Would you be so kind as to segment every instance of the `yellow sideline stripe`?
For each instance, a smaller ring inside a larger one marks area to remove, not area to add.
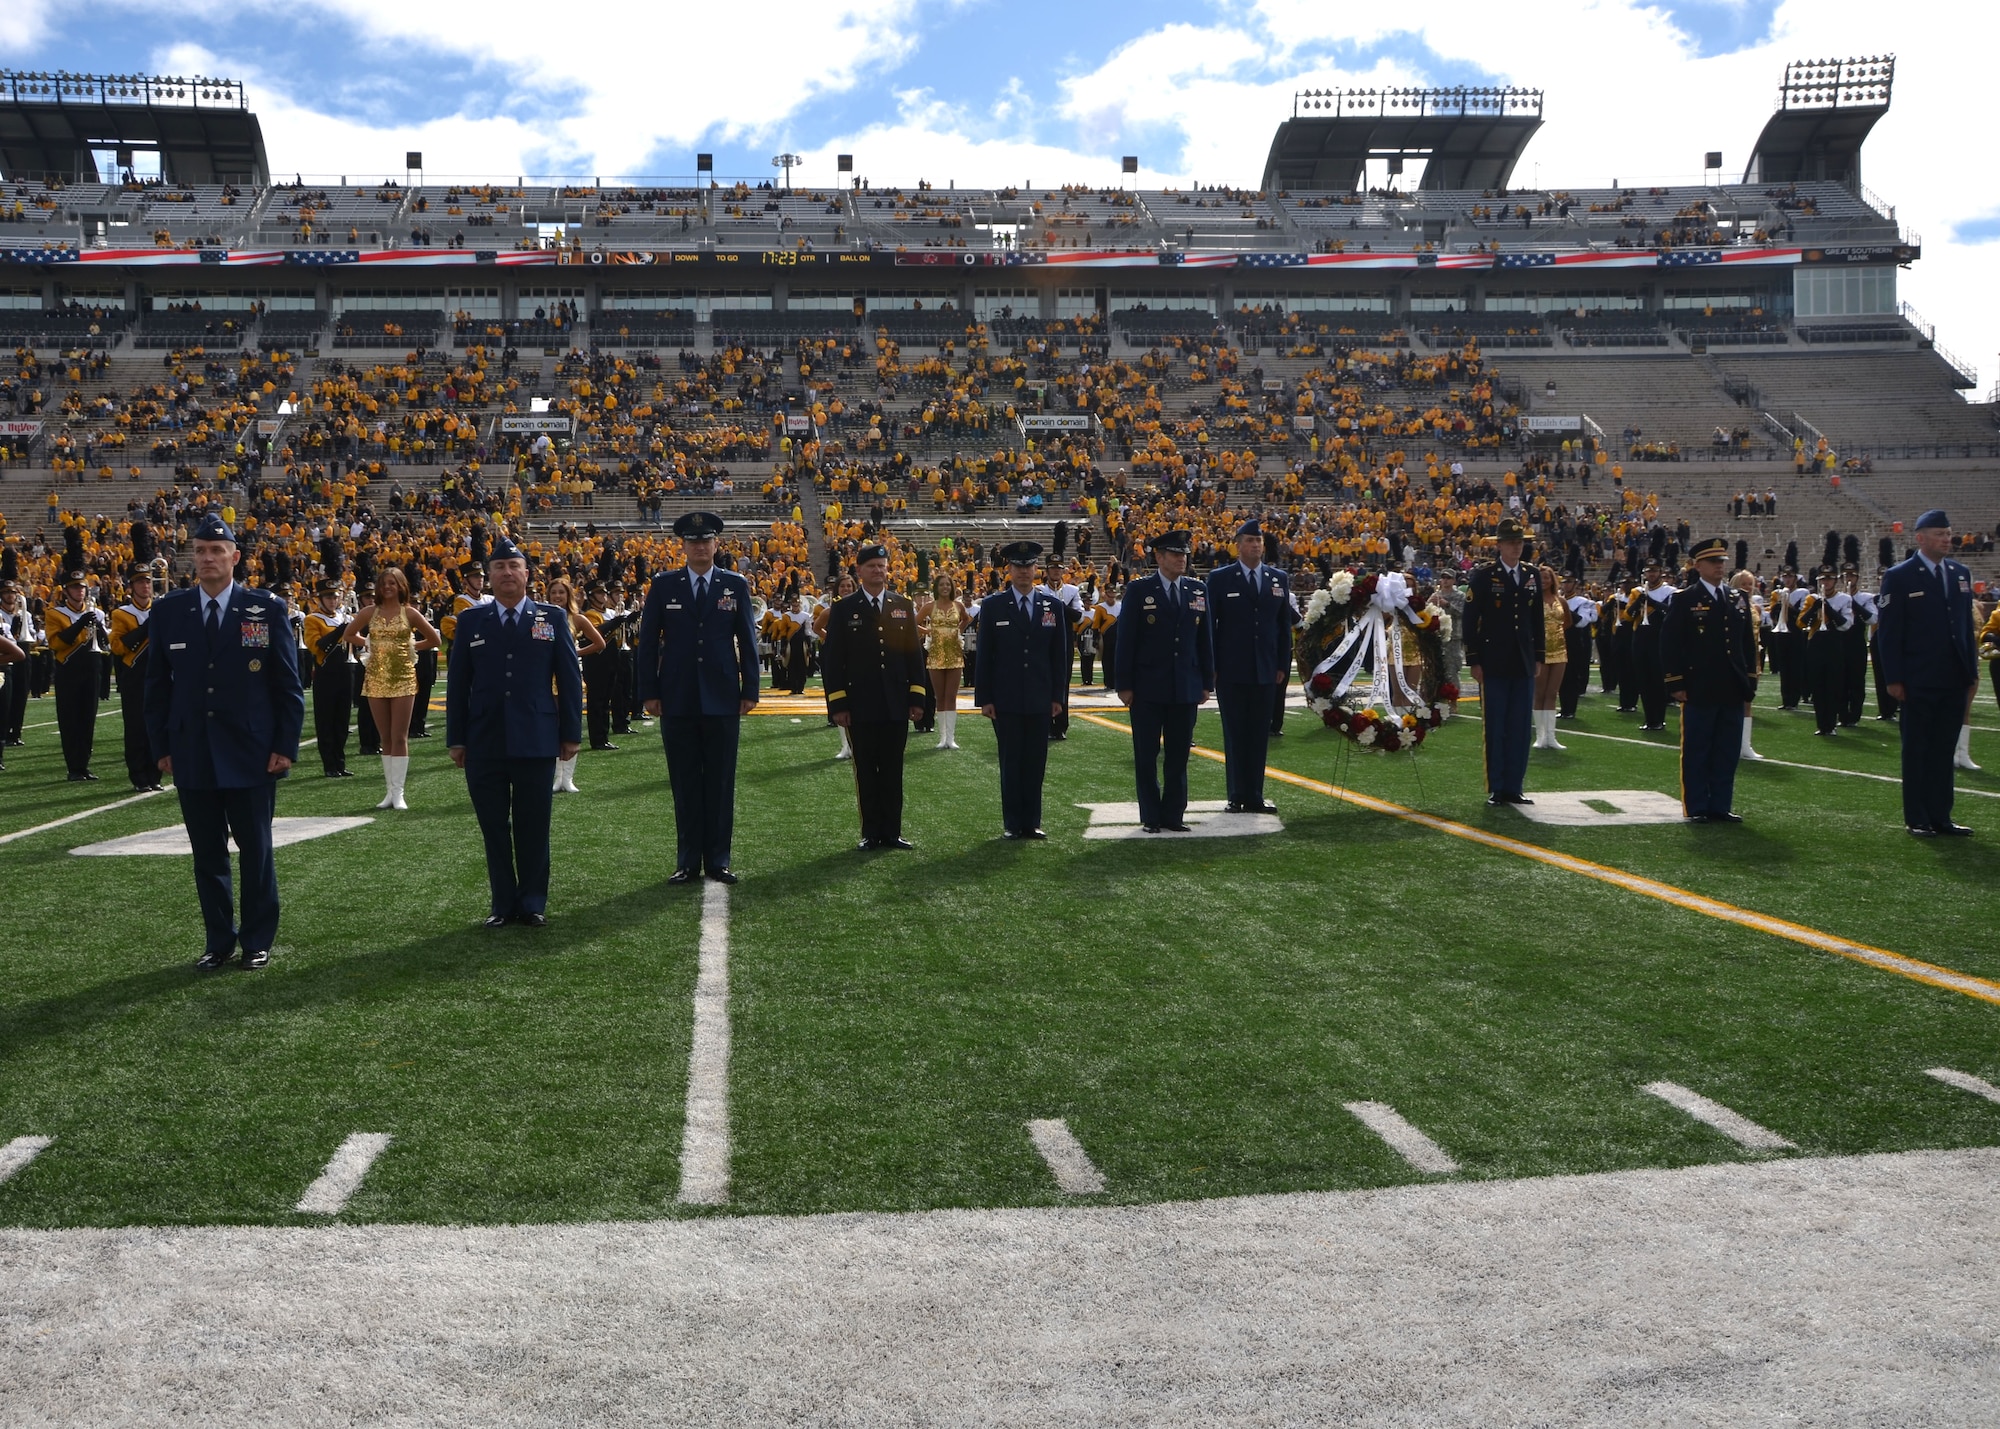
[[[1676,886],[1422,812],[1401,805],[1267,766],[1266,777],[1439,832],[1605,883],[1694,912],[2000,1006],[2000,984],[1700,895]],[[1094,714],[1076,712],[1071,717],[1127,734],[1130,727]],[[1225,762],[1223,753],[1196,745],[1192,752],[1214,762]]]

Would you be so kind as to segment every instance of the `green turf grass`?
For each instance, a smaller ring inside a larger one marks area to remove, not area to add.
[[[1734,1144],[1638,1090],[1658,1077],[1683,1082],[1819,1153],[2000,1144],[2000,1108],[1921,1075],[1942,1064],[2000,1081],[2000,1009],[1279,784],[1284,834],[1222,841],[1083,841],[1084,803],[1132,798],[1125,736],[1079,720],[1049,762],[1046,844],[1001,843],[992,738],[981,720],[963,716],[957,754],[911,738],[907,854],[858,854],[851,777],[821,719],[764,716],[746,723],[732,902],[732,1210],[803,1212],[1063,1201],[1024,1132],[1029,1117],[1065,1116],[1120,1201],[1367,1186],[1422,1179],[1341,1108],[1352,1099],[1388,1101],[1480,1178],[1740,1159]],[[291,1205],[350,1131],[394,1135],[343,1219],[497,1223],[674,1215],[700,892],[666,887],[674,837],[657,734],[645,729],[581,760],[582,795],[558,797],[550,928],[487,934],[480,840],[440,740],[415,743],[409,812],[277,854],[286,905],[277,958],[266,973],[194,974],[201,933],[185,859],[72,859],[68,848],[173,822],[171,794],[0,847],[16,948],[0,965],[0,1136],[55,1135],[56,1145],[0,1192],[0,1224],[294,1222]],[[1452,722],[1414,758],[1357,754],[1295,712],[1271,764],[1968,972],[2000,978],[1992,936],[2000,800],[1961,800],[1983,839],[1920,844],[1901,833],[1896,786],[1796,769],[1746,768],[1738,786],[1744,829],[1542,827],[1481,805],[1477,721]],[[1533,756],[1529,789],[1675,789],[1673,744],[1592,696],[1564,754]],[[1811,739],[1809,717],[1759,713],[1757,747],[1775,758],[1894,774],[1893,726]],[[49,728],[0,775],[6,833],[126,792],[108,777],[93,800],[71,798]],[[352,757],[359,779],[325,782],[311,751],[280,795],[280,815],[372,813],[377,761]],[[1196,760],[1193,797],[1222,798],[1221,766]],[[100,725],[100,774],[115,769],[115,719]],[[1211,713],[1196,738],[1220,747]]]

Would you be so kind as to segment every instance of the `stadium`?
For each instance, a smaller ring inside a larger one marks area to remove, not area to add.
[[[1181,188],[1002,184],[965,174],[882,188],[846,154],[831,187],[760,175],[509,176],[427,183],[418,151],[402,171],[286,181],[242,82],[154,75],[0,74],[0,501],[7,603],[0,867],[12,906],[0,1056],[0,1245],[8,1422],[1575,1422],[1978,1422],[1990,1412],[2000,1123],[2000,960],[1994,930],[2000,713],[2000,406],[1897,288],[1924,251],[1861,158],[1895,91],[1893,56],[1791,63],[1745,165],[1684,186],[1524,187],[1523,160],[1560,99],[1517,87],[1301,90],[1257,174]],[[142,570],[160,595],[198,587],[195,546],[218,517],[238,546],[237,583],[284,599],[308,700],[297,763],[274,794],[283,918],[267,969],[203,974],[189,834],[147,739],[146,691],[114,618]],[[896,595],[1001,593],[1020,541],[1065,621],[1065,681],[1034,839],[1002,837],[999,737],[956,677],[914,695],[899,852],[854,849],[858,750],[830,718],[828,600],[875,546]],[[553,801],[548,926],[488,928],[482,831],[447,737],[447,689],[472,568],[516,549],[609,643],[582,660],[589,742]],[[1134,719],[1112,680],[1121,596],[1168,533],[1187,532],[1192,577],[1235,566],[1246,521],[1297,598],[1260,775],[1272,808],[1246,806],[1215,701],[1194,717],[1185,832],[1164,834],[1134,800]],[[753,595],[761,695],[740,723],[732,880],[672,884],[675,794],[631,670],[650,586],[690,561],[676,523],[719,515],[718,559]],[[1869,625],[1933,510],[1972,585],[1982,673],[1959,734],[1955,805],[1975,837],[1910,839],[1896,703]],[[1732,828],[1688,818],[1683,721],[1636,649],[1650,596],[1716,542],[1760,633]],[[1561,708],[1540,705],[1522,804],[1491,800],[1484,699],[1448,585],[1495,561],[1516,522],[1537,564],[1585,602]],[[362,688],[315,674],[384,571],[436,625],[398,775]],[[1819,569],[1850,636],[1822,668],[1786,590]],[[105,627],[75,670],[72,576]],[[1318,683],[1363,627],[1375,633],[1336,694]]]

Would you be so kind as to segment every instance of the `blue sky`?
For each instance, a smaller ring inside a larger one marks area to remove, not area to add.
[[[1891,7],[1854,0],[1539,0],[1529,6],[1438,0],[1413,8],[1335,6],[1324,0],[1154,0],[1143,7],[1058,0],[762,0],[757,6],[606,0],[571,13],[540,0],[477,0],[471,5],[346,0],[0,0],[0,62],[16,68],[223,74],[247,82],[277,172],[360,178],[398,173],[406,148],[426,153],[429,177],[689,175],[696,151],[714,152],[719,173],[763,178],[781,150],[805,155],[801,183],[835,183],[834,154],[850,151],[875,183],[1117,183],[1119,155],[1138,154],[1144,184],[1257,183],[1272,132],[1299,87],[1509,83],[1545,89],[1547,118],[1517,176],[1531,185],[1700,182],[1702,153],[1719,148],[1739,173],[1789,59],[1894,51],[1900,59],[1896,105],[1868,143],[1865,178],[1925,240],[1925,258],[1903,283],[1949,344],[1991,369],[2000,340],[2000,288],[1985,271],[2000,239],[2000,176],[1965,171],[1939,136],[1985,130],[1983,56],[1966,38],[1963,5],[1927,0]]]

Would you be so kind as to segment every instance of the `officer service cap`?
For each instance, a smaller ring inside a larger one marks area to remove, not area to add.
[[[487,558],[488,565],[503,560],[527,560],[526,554],[508,537],[503,534],[497,538],[489,551]]]
[[[861,547],[858,551],[855,558],[856,565],[879,559],[887,561],[889,554],[887,547],[880,543],[871,543]]]
[[[1498,527],[1498,539],[1502,541],[1523,541],[1527,539],[1527,530],[1517,518],[1508,517],[1501,520]]]
[[[722,518],[713,512],[703,511],[691,511],[683,514],[676,519],[673,526],[674,534],[684,540],[693,539],[711,539],[719,537],[725,528]]]
[[[229,526],[218,513],[209,512],[200,519],[192,533],[192,539],[198,541],[222,541],[235,543],[236,537]]]
[[[1931,509],[1920,515],[1915,524],[1915,529],[1919,531],[1929,529],[1948,529],[1951,524],[1947,515],[1942,509]]]
[[[1183,528],[1163,533],[1152,538],[1149,544],[1151,550],[1186,553],[1191,549],[1192,534]]]
[[[1038,542],[1023,539],[1010,542],[997,548],[995,554],[998,561],[1009,565],[1036,566],[1044,552],[1044,547]]]
[[[1692,544],[1688,554],[1691,562],[1712,556],[1726,557],[1729,545],[1723,537],[1711,537]]]
[[[1235,533],[1237,539],[1248,537],[1262,538],[1264,534],[1258,519],[1253,517],[1245,520],[1239,527]]]

